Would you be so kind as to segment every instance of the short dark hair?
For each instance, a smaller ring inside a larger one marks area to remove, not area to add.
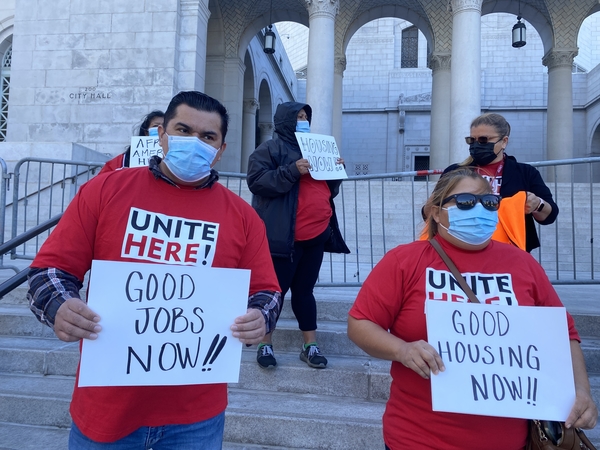
[[[138,136],[147,136],[149,132],[149,126],[153,119],[157,118],[158,117],[164,118],[165,114],[161,111],[159,110],[155,110],[146,115],[142,123],[139,128],[138,132]]]
[[[177,107],[183,104],[200,111],[211,112],[218,113],[221,117],[221,129],[223,141],[224,143],[228,127],[229,117],[226,108],[217,100],[199,91],[181,91],[173,97],[169,104],[164,116],[164,123],[163,127],[166,128],[170,120],[175,116]]]

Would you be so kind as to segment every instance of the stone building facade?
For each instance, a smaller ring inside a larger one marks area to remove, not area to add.
[[[87,2],[83,0],[4,0],[0,6],[0,50],[4,87],[10,87],[0,110],[0,158],[13,161],[25,156],[74,157],[74,145],[91,150],[84,157],[119,153],[126,144],[136,122],[149,110],[164,107],[175,92],[190,89],[202,90],[224,102],[232,118],[227,150],[219,168],[226,171],[244,171],[248,156],[256,144],[272,134],[272,113],[279,102],[304,98],[314,108],[313,132],[334,135],[355,171],[390,172],[416,168],[427,160],[430,167],[439,168],[465,157],[464,136],[473,117],[486,110],[504,113],[514,128],[512,152],[522,160],[560,159],[597,154],[600,150],[600,101],[600,77],[589,48],[581,55],[584,72],[573,73],[575,56],[581,51],[577,43],[586,19],[600,10],[598,0],[290,0],[245,2],[237,0],[168,0]],[[297,77],[282,48],[283,31],[274,56],[262,53],[264,30],[271,22],[292,21],[308,27],[307,66]],[[510,27],[519,12],[528,25],[528,45],[517,51],[510,46]],[[417,44],[403,51],[403,42]]]

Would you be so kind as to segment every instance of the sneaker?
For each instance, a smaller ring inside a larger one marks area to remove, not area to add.
[[[257,352],[257,361],[260,366],[264,368],[275,367],[277,364],[276,360],[274,356],[273,348],[271,344],[259,344]]]
[[[324,357],[316,343],[311,343],[309,344],[305,344],[303,350],[300,354],[300,359],[308,364],[308,366],[315,368],[325,368],[328,362],[326,358]]]

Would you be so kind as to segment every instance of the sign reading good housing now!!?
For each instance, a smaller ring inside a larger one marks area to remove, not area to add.
[[[83,340],[78,386],[178,385],[237,382],[239,377],[242,343],[232,336],[230,328],[236,317],[246,314],[250,279],[250,270],[175,265],[104,261],[95,260],[92,265],[88,299],[88,306],[100,316],[102,329],[96,340]]]
[[[434,300],[426,300],[426,308],[428,341],[442,357],[446,370],[431,376],[432,402],[433,410],[459,413],[532,419],[565,421],[575,401],[575,391],[566,313],[564,307],[553,307],[490,305]]]
[[[348,178],[347,174],[343,165],[337,163],[337,159],[340,158],[340,153],[335,140],[334,136],[323,135],[311,133],[300,133],[296,132],[295,135],[300,147],[303,158],[308,160],[311,165],[310,174],[314,180],[329,180],[344,179]]]

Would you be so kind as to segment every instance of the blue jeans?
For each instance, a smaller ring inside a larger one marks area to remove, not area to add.
[[[223,412],[213,418],[187,425],[170,425],[155,427],[142,427],[127,436],[112,443],[99,443],[88,438],[72,423],[69,439],[69,450],[170,450],[174,449],[181,450],[220,450],[222,446],[224,427],[225,413]]]

